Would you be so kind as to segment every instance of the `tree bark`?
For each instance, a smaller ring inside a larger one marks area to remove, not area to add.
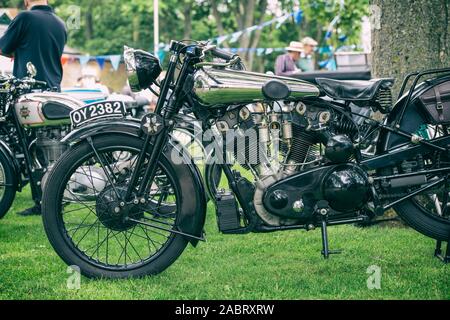
[[[137,14],[135,14],[132,21],[133,25],[133,41],[136,45],[139,42],[140,38],[140,28],[141,30],[140,16]]]
[[[218,10],[218,1],[216,0],[210,0],[211,7],[212,9],[212,13],[216,21],[219,37],[224,35],[224,29],[220,13]]]
[[[184,39],[191,39],[192,35],[192,15],[193,3],[189,1],[184,3],[183,13],[184,19]]]
[[[450,7],[448,0],[404,0],[400,1],[388,0],[371,0],[371,4],[378,7],[372,7],[373,13],[381,12],[379,24],[377,24],[377,15],[371,16],[375,26],[372,39],[373,43],[373,77],[393,77],[397,80],[393,92],[398,93],[405,75],[411,72],[450,66],[450,25],[449,21]]]
[[[94,37],[94,19],[92,16],[92,10],[91,12],[92,7],[90,7],[88,11],[86,13],[86,27],[85,31],[86,39],[89,40],[93,39]]]

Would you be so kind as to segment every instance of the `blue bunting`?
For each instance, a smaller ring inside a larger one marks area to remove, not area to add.
[[[303,19],[303,9],[302,11],[301,9],[297,11],[295,15],[295,22],[298,26],[299,25],[302,23]]]

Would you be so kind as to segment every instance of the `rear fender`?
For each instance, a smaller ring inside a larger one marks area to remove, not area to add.
[[[411,134],[416,132],[422,124],[427,123],[427,118],[422,107],[419,103],[418,98],[425,92],[431,88],[443,82],[450,80],[450,77],[447,76],[424,82],[417,86],[412,95],[410,102],[406,105],[408,93],[407,93],[399,99],[386,119],[384,124],[392,127],[397,124],[399,124],[402,130]],[[377,146],[377,154],[381,154],[395,147],[410,142],[405,138],[382,128]]]
[[[166,148],[162,156],[166,158],[178,180],[181,190],[181,214],[178,228],[183,232],[198,237],[202,237],[206,216],[206,194],[199,169],[183,146],[170,139]],[[94,138],[103,135],[118,134],[122,134],[144,140],[145,136],[141,130],[140,121],[132,119],[123,120],[110,120],[106,121],[98,121],[71,132],[62,141],[72,147],[88,138]],[[182,156],[182,161],[174,161],[172,156],[173,152]],[[198,240],[188,237],[188,239],[194,247],[198,244]]]
[[[405,160],[411,159],[420,154],[426,154],[435,150],[424,145],[412,145],[410,140],[406,138],[382,128],[377,146],[377,156],[362,163],[371,169],[377,169],[394,166]],[[418,98],[425,92],[431,88],[443,82],[450,80],[448,76],[424,82],[417,86],[412,95],[410,102],[406,105],[408,93],[399,99],[386,119],[384,124],[388,126],[393,127],[398,124],[400,129],[405,132],[412,134],[418,131],[421,125],[428,123],[427,117]],[[433,142],[442,147],[450,147],[450,137],[442,137]]]

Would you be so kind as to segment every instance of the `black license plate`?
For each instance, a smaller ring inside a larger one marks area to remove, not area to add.
[[[72,126],[75,128],[80,126],[88,122],[98,119],[110,117],[122,117],[126,115],[126,111],[125,104],[121,101],[106,101],[104,102],[96,103],[84,106],[71,112],[70,115]]]

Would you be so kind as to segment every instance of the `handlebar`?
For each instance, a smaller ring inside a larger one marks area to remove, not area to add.
[[[210,51],[212,55],[216,57],[228,61],[226,62],[233,60],[237,55],[233,53],[217,48],[214,48]]]
[[[40,90],[47,90],[48,88],[48,84],[44,81],[36,80],[33,78],[25,78],[19,79],[12,76],[1,78],[0,81],[2,87],[6,85],[6,83],[10,85],[6,88],[10,91],[12,90],[18,92],[31,90],[35,89]]]
[[[18,84],[22,84],[29,85],[32,87],[45,88],[49,87],[45,81],[36,80],[32,78],[23,78],[21,79],[13,78],[14,83]]]

